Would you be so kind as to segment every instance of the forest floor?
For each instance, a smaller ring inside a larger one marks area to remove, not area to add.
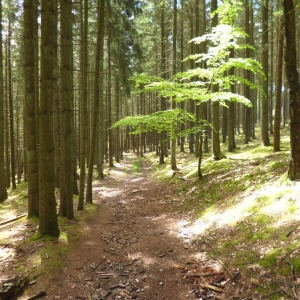
[[[300,182],[290,183],[281,178],[288,161],[288,153],[273,154],[271,149],[259,150],[255,144],[248,148],[248,156],[244,159],[245,148],[216,165],[211,159],[205,159],[203,167],[206,174],[200,182],[195,177],[195,164],[183,167],[186,162],[186,154],[179,154],[182,170],[175,174],[168,172],[169,166],[154,167],[155,156],[149,155],[144,158],[138,158],[133,154],[126,154],[124,159],[108,171],[104,180],[93,182],[94,205],[87,205],[84,212],[76,212],[75,221],[60,220],[61,235],[59,239],[37,238],[37,220],[22,219],[0,226],[0,272],[2,279],[12,274],[29,273],[30,283],[19,300],[34,299],[43,294],[45,299],[145,299],[149,300],[212,299],[299,299],[300,269],[299,251],[300,247]],[[22,213],[22,205],[16,206],[11,197],[6,204],[13,212]],[[16,194],[20,201],[26,203],[26,195]],[[2,214],[0,221],[8,219],[9,215]],[[164,180],[160,177],[164,172]]]

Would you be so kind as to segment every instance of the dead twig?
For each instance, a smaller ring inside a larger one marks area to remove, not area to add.
[[[201,273],[187,274],[184,276],[189,277],[207,277],[219,275],[224,274],[222,273],[210,272],[212,273]]]
[[[199,285],[203,288],[207,288],[216,292],[222,293],[225,291],[222,289],[209,284],[205,284],[199,283]]]
[[[293,232],[299,228],[299,224],[298,224],[292,228],[286,235],[286,237],[289,237]]]
[[[229,270],[221,260],[217,257],[214,259],[216,259],[228,274],[232,280],[236,278],[237,276],[234,275],[234,277]],[[217,256],[218,254],[214,247],[206,241],[203,242],[208,245],[215,253]]]
[[[266,299],[276,294],[282,294],[283,291],[280,289],[278,290],[276,290],[264,296],[263,298]]]
[[[26,212],[25,214],[19,215],[13,218],[7,220],[0,223],[0,226],[5,225],[12,222],[16,221],[26,216],[27,216]]]
[[[295,283],[297,279],[296,277],[293,263],[286,258],[284,256],[284,260],[290,265],[290,269],[292,282],[292,286],[291,290],[295,299],[300,299],[298,298],[297,285]]]

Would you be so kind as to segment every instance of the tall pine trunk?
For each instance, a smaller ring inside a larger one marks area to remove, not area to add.
[[[98,7],[98,16],[97,41],[95,57],[96,61],[95,62],[94,91],[93,108],[91,141],[89,159],[88,172],[86,192],[86,202],[92,203],[92,188],[93,170],[94,156],[95,158],[96,137],[98,120],[99,100],[99,91],[100,93],[99,80],[101,51],[103,51],[104,33],[104,28],[105,2],[104,0],[100,0]]]
[[[39,111],[40,139],[39,168],[39,193],[40,197],[39,216],[39,232],[43,235],[59,236],[58,219],[56,209],[56,204],[54,186],[54,152],[53,129],[53,83],[55,79],[53,76],[53,60],[54,46],[56,37],[53,33],[53,29],[56,25],[53,21],[53,15],[56,11],[52,0],[42,0],[41,5],[41,82],[40,86],[41,90],[41,95]]]
[[[4,117],[4,105],[3,86],[3,58],[2,37],[2,22],[1,24],[2,16],[2,1],[0,0],[0,203],[7,199],[7,192],[6,188],[5,171],[4,150]]]
[[[84,207],[84,192],[85,184],[86,162],[87,140],[87,100],[88,95],[87,91],[88,85],[88,52],[87,54],[88,47],[87,43],[88,39],[87,40],[88,30],[88,0],[84,0],[83,13],[83,21],[82,44],[81,48],[82,54],[82,62],[81,85],[81,95],[80,118],[80,170],[79,193],[79,197],[77,209],[82,211]]]
[[[297,70],[297,66],[296,61],[297,61],[296,48],[296,33],[295,12],[294,7],[293,0],[284,0],[285,32],[286,42],[287,48],[286,46],[285,60],[287,81],[289,90],[290,102],[290,135],[291,151],[289,167],[288,172],[288,178],[291,180],[295,180],[300,179],[300,145],[299,141],[300,133],[300,97],[299,74]]]
[[[73,50],[72,41],[72,0],[60,0],[60,31],[61,35],[60,40],[60,54],[61,60],[60,65],[61,69],[60,76],[60,122],[61,126],[60,131],[60,207],[59,214],[72,220],[74,218],[73,205],[73,135],[73,120],[72,116],[73,112],[72,110],[73,106],[72,102],[73,100],[73,87],[72,54]]]
[[[270,144],[268,129],[268,68],[269,70],[268,61],[269,56],[268,47],[268,0],[262,0],[262,64],[263,70],[266,76],[266,80],[263,81],[263,87],[264,95],[262,95],[261,106],[261,141],[264,146],[269,146]]]
[[[283,59],[284,37],[284,24],[283,20],[280,20],[279,32],[278,45],[277,60],[276,81],[275,102],[275,106],[274,127],[274,133],[273,150],[276,151],[280,151],[280,133],[281,111],[281,104],[282,86],[283,64]]]
[[[213,156],[215,160],[219,160],[222,159],[222,155],[220,145],[220,103],[217,101],[213,101],[212,104],[212,120],[213,128],[214,128],[212,133],[213,139],[212,144]],[[213,12],[218,9],[218,5],[217,0],[212,0],[211,3],[211,12]],[[217,15],[214,15],[212,19],[212,27],[218,26],[218,22]],[[218,85],[214,84],[213,83],[211,90],[212,94],[213,93],[218,91]]]
[[[24,65],[25,87],[25,102],[26,124],[26,145],[27,153],[26,157],[27,165],[28,197],[28,217],[38,216],[39,212],[39,197],[38,174],[38,165],[36,129],[36,117],[35,86],[34,88],[35,80],[33,75],[34,73],[34,9],[32,0],[24,0],[24,47],[27,51],[24,51]]]

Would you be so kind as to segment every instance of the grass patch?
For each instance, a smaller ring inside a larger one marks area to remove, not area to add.
[[[283,276],[290,276],[291,266],[283,259],[285,258],[292,264],[298,278],[300,275],[300,227],[294,225],[299,224],[300,198],[300,189],[297,183],[291,183],[287,178],[287,171],[289,159],[289,138],[283,134],[288,135],[288,129],[284,129],[282,133],[281,146],[282,152],[273,152],[273,147],[261,147],[260,141],[253,141],[247,145],[242,144],[242,134],[237,140],[238,148],[232,153],[225,153],[227,158],[215,162],[210,156],[204,153],[203,162],[201,166],[203,177],[200,181],[197,177],[197,160],[191,153],[178,153],[178,163],[183,165],[180,171],[185,181],[177,179],[171,183],[174,190],[174,202],[178,204],[178,209],[186,213],[191,218],[189,227],[192,233],[197,232],[198,238],[206,240],[209,236],[209,241],[217,251],[208,250],[212,257],[216,255],[232,269],[242,268],[246,273],[249,265],[257,265],[259,270],[258,276],[272,270]],[[284,278],[279,279],[274,276],[274,280],[270,279],[263,286],[258,284],[256,291],[262,295],[268,294],[278,288]],[[166,168],[161,166],[154,166],[158,180],[165,180]],[[279,299],[280,295],[275,295],[267,299]],[[224,153],[227,145],[223,143],[222,148]],[[248,276],[253,276],[250,271]],[[262,276],[261,282],[265,282]],[[293,233],[287,236],[289,232]]]

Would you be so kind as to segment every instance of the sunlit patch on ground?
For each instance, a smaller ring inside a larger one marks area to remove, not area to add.
[[[292,187],[273,186],[275,185],[266,186],[248,196],[242,195],[235,200],[235,204],[233,204],[227,208],[221,208],[217,206],[211,206],[207,208],[199,218],[193,222],[189,223],[185,220],[178,222],[179,231],[181,236],[189,234],[196,235],[201,235],[206,233],[206,231],[212,228],[219,228],[227,225],[230,226],[234,226],[243,221],[254,214],[276,215],[276,222],[272,226],[280,226],[284,221],[289,220],[289,222],[298,221],[300,220],[300,213],[291,213],[300,210],[300,196],[299,185],[296,184]],[[268,197],[268,201],[263,202],[260,198],[266,196]]]
[[[120,189],[116,188],[97,188],[97,192],[101,195],[106,198],[106,197],[108,198],[117,196],[121,195],[121,193]]]
[[[0,262],[4,262],[8,259],[14,257],[16,253],[16,249],[11,247],[9,246],[11,245],[7,245],[5,244],[0,246]]]
[[[144,180],[144,178],[142,177],[138,178],[134,178],[129,181],[131,182],[139,182]]]

